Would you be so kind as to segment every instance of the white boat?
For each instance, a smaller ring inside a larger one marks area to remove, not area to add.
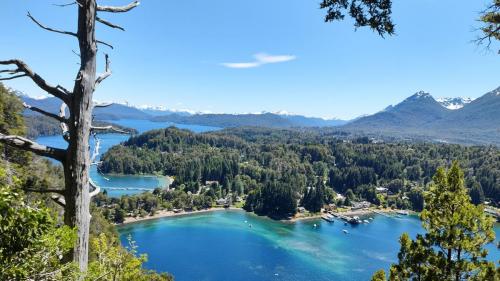
[[[363,220],[364,223],[369,223],[369,221],[367,220]]]
[[[409,212],[405,210],[397,210],[396,213],[400,215],[409,215]]]
[[[326,215],[323,215],[320,217],[326,221],[330,222],[334,222],[334,218],[333,216],[329,214],[324,214]]]
[[[345,229],[342,230],[344,234],[348,234],[349,232]]]

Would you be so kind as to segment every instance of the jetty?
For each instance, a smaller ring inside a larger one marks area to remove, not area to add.
[[[333,213],[332,215],[351,224],[360,224],[362,222],[359,218],[358,216],[349,216],[339,213]]]
[[[330,214],[325,214],[321,216],[322,219],[328,222],[334,222],[334,216]]]

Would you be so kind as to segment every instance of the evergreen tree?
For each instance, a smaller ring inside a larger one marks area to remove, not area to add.
[[[390,280],[498,280],[495,264],[486,260],[487,251],[483,247],[495,239],[493,228],[493,220],[485,214],[482,206],[474,206],[471,202],[464,184],[464,175],[457,162],[454,162],[448,172],[442,168],[438,169],[429,191],[425,197],[425,206],[421,216],[422,223],[427,233],[423,235],[418,235],[415,240],[411,240],[407,234],[403,234],[400,240],[401,248],[398,255],[399,263],[391,267]]]
[[[472,203],[476,205],[483,204],[485,200],[484,192],[480,184],[481,183],[479,183],[475,181],[472,186],[471,190],[470,191],[470,195]]]

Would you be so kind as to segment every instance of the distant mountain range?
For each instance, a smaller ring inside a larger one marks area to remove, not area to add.
[[[277,128],[308,127],[332,127],[358,135],[362,134],[377,137],[387,136],[393,138],[469,144],[493,144],[500,145],[500,87],[476,99],[466,98],[444,98],[434,99],[429,93],[419,92],[411,96],[395,106],[389,106],[384,110],[373,115],[363,116],[349,121],[345,120],[316,118],[279,112],[274,114],[268,112],[248,114],[207,114],[168,110],[162,107],[156,107],[144,106],[138,107],[122,104],[114,104],[108,107],[95,109],[94,114],[97,120],[136,119],[185,124],[193,124],[225,128],[249,126]],[[21,94],[23,101],[30,105],[39,107],[55,114],[59,111],[60,101],[55,98],[36,99]],[[33,115],[33,112],[26,111],[25,115]]]
[[[193,114],[187,111],[177,111],[169,110],[159,107],[136,107],[128,105],[115,103],[110,106],[102,108],[96,108],[94,111],[95,119],[102,120],[136,119],[163,122],[169,122],[183,124],[192,124],[225,128],[228,127],[236,127],[249,126],[279,128],[302,127],[316,127],[339,126],[347,123],[348,121],[333,119],[326,119],[279,113],[234,114]],[[25,95],[21,95],[22,100],[29,105],[41,108],[53,113],[58,113],[61,103],[57,98],[49,97],[43,99],[30,97]],[[24,115],[32,115],[37,113],[26,110]]]
[[[346,124],[342,129],[355,132],[381,136],[394,136],[405,138],[469,144],[493,144],[500,145],[500,87],[474,100],[461,100],[461,104],[454,103],[450,110],[450,100],[438,102],[430,94],[423,92],[418,92],[397,105],[389,107],[385,110],[372,115],[363,117]]]

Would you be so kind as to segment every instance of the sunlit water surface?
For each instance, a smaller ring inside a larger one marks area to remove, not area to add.
[[[403,232],[407,232],[413,237],[418,233],[423,232],[419,219],[413,216],[387,217],[378,215],[369,223],[356,226],[346,225],[341,221],[331,223],[321,220],[313,220],[294,223],[282,223],[241,211],[218,211],[208,213],[136,223],[120,227],[121,240],[125,246],[129,234],[139,247],[139,252],[148,254],[150,260],[145,264],[148,268],[172,273],[178,281],[198,280],[211,281],[238,281],[261,280],[278,281],[369,280],[372,274],[379,269],[388,269],[391,263],[396,262],[399,248],[398,239]],[[490,259],[499,261],[500,255],[495,245],[488,245]],[[495,230],[499,233],[498,224]],[[344,228],[349,234],[343,233]]]

